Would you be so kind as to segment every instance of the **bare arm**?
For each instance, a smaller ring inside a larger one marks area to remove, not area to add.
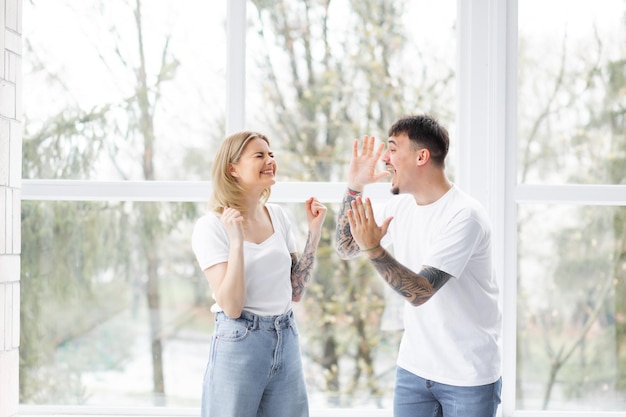
[[[401,264],[390,254],[384,248],[380,248],[370,258],[374,266],[383,279],[395,290],[414,306],[418,306],[423,304],[429,300],[452,276],[434,267],[426,266],[418,273],[412,271]]]
[[[305,293],[307,284],[310,280],[314,268],[315,258],[319,241],[321,236],[318,234],[314,236],[309,232],[306,244],[302,256],[298,259],[296,253],[291,253],[292,264],[291,271],[292,299],[294,301],[300,301]]]
[[[360,251],[359,246],[352,236],[348,215],[348,211],[351,210],[352,203],[362,193],[348,188],[345,193],[343,199],[338,216],[336,227],[336,250],[342,259],[349,259],[354,258],[359,255]]]
[[[230,247],[228,261],[217,264],[205,270],[204,273],[210,285],[217,303],[228,317],[235,318],[240,317],[245,301],[246,284],[245,280],[243,254],[243,243],[232,243]]]

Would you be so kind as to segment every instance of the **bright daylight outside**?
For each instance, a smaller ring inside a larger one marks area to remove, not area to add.
[[[25,405],[198,408],[213,323],[212,294],[191,250],[190,239],[194,221],[206,211],[206,203],[166,201],[70,201],[58,200],[22,200],[20,402]],[[101,181],[208,181],[213,153],[226,135],[226,0],[119,0],[24,0],[24,103],[23,178],[30,180],[86,180],[96,189]],[[353,138],[369,133],[381,139],[398,115],[429,111],[450,127],[452,140],[450,173],[454,177],[457,75],[457,0],[432,1],[251,1],[247,2],[246,63],[246,125],[269,136],[279,165],[278,181],[343,182]],[[517,409],[626,411],[626,207],[525,204],[518,206]],[[626,184],[625,98],[626,94],[626,4],[623,0],[581,1],[519,0],[518,182],[522,184]],[[302,302],[295,306],[311,408],[390,408],[403,305],[365,260],[341,261],[335,253],[333,238],[338,205],[329,203],[314,277]],[[306,226],[302,204],[282,203],[298,227],[296,242],[304,242]],[[515,285],[515,277],[503,277],[504,285]]]
[[[626,404],[626,206],[578,205],[573,203],[551,204],[526,202],[518,206],[517,358],[516,383],[517,409],[625,411]],[[518,183],[523,184],[558,185],[590,184],[609,185],[626,183],[626,1],[551,1],[521,0],[519,5],[518,78]]]

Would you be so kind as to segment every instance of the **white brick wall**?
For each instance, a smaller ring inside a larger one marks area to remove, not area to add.
[[[21,243],[20,220],[21,156],[22,132],[21,118],[22,110],[21,57],[22,53],[21,26],[22,0],[0,0],[0,417],[16,416],[19,399],[19,355],[18,351],[20,335],[20,257]]]

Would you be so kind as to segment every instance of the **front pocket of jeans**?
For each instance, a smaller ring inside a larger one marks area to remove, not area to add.
[[[229,341],[234,342],[242,340],[246,338],[249,332],[246,322],[237,319],[237,320],[227,318],[220,321],[216,329],[216,336],[218,340],[225,341]]]

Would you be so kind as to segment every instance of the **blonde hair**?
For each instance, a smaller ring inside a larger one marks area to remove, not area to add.
[[[228,206],[243,212],[245,208],[243,204],[243,189],[236,179],[231,173],[231,164],[238,163],[244,150],[251,140],[258,138],[263,140],[269,145],[269,139],[264,135],[256,132],[242,131],[231,135],[226,138],[215,155],[214,162],[212,168],[212,194],[209,203],[209,209],[219,214],[223,212],[224,208]],[[261,204],[265,204],[270,197],[271,189],[268,187],[262,192],[259,200]]]

